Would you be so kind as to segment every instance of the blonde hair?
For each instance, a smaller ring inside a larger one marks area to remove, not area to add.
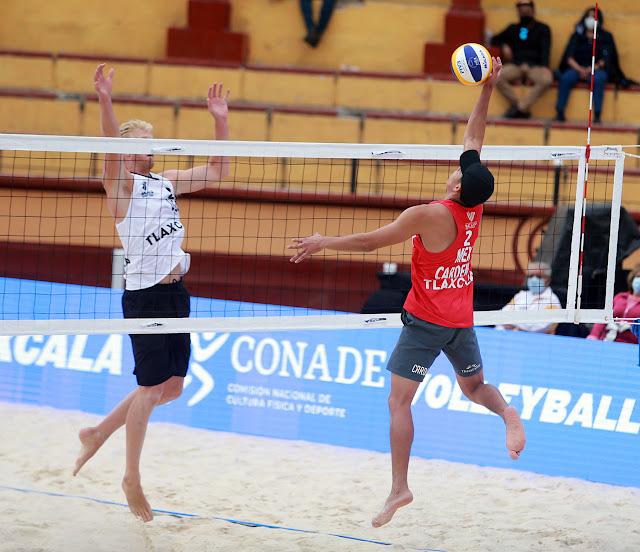
[[[128,121],[121,124],[119,128],[120,136],[123,137],[127,137],[132,131],[136,130],[140,130],[149,132],[153,132],[153,126],[149,123],[143,120],[138,119],[134,119]]]

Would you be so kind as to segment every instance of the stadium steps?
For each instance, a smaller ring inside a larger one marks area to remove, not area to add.
[[[233,68],[218,65],[138,60],[131,58],[115,58],[106,61],[117,68],[115,87],[120,95],[178,100],[204,98],[211,82],[223,82],[231,92],[231,100],[249,105],[284,106],[337,109],[356,112],[377,111],[438,115],[466,115],[477,97],[477,89],[463,87],[451,79],[436,79],[414,74],[315,71],[278,67],[255,67]],[[82,95],[93,94],[92,74],[101,57],[70,55],[55,56],[47,54],[4,51],[0,53],[0,88],[24,91],[33,90]],[[640,88],[617,90],[610,86],[605,98],[603,119],[607,124],[636,125],[640,118]],[[566,113],[569,120],[585,121],[589,94],[585,87],[577,87],[572,94]],[[553,117],[557,90],[553,86],[533,108],[534,118],[549,119]],[[506,101],[496,93],[488,111],[491,116],[500,116],[507,108]]]

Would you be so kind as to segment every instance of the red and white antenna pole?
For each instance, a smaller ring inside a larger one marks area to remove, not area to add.
[[[593,107],[593,93],[595,76],[596,47],[599,18],[598,1],[596,0],[594,19],[595,19],[593,43],[592,48],[591,73],[587,136],[587,142],[585,152],[585,166],[583,188],[583,198],[581,228],[580,246],[578,272],[577,293],[577,299],[576,308],[578,312],[581,307],[582,285],[583,277],[584,246],[586,222],[586,211],[589,170],[589,165],[591,149],[591,139]]]

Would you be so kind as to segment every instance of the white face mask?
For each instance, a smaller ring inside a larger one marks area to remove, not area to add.
[[[546,288],[545,281],[537,275],[527,277],[527,286],[529,290],[536,295],[540,295]]]
[[[640,295],[640,276],[637,276],[633,278],[632,283],[632,288],[634,295]]]
[[[584,19],[584,24],[585,28],[589,30],[593,30],[595,26],[595,18],[591,16],[589,16]]]

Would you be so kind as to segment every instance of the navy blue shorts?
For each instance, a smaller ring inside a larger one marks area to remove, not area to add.
[[[169,334],[130,334],[135,362],[134,372],[139,386],[152,386],[161,384],[173,376],[186,377],[191,351],[190,334]],[[190,295],[181,281],[170,284],[157,284],[149,288],[138,290],[125,290],[122,300],[124,318],[182,318],[190,316]]]
[[[401,316],[404,326],[399,339],[387,365],[387,370],[398,375],[415,381],[422,382],[432,364],[440,352],[444,352],[458,375],[464,377],[471,376],[482,370],[482,361],[474,328],[450,328],[424,321],[403,310]]]

